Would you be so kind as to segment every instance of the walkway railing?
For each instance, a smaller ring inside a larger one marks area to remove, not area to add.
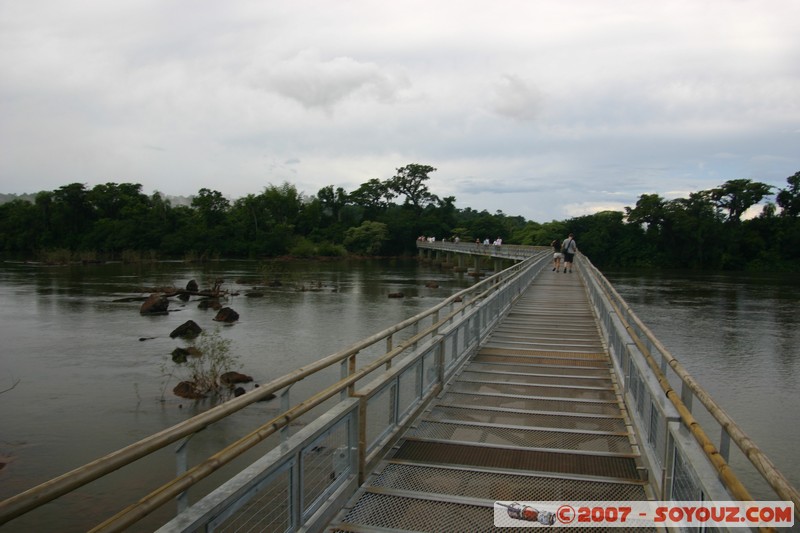
[[[800,494],[786,479],[766,455],[739,426],[694,379],[682,365],[639,319],[610,283],[585,257],[581,256],[579,260],[584,270],[594,305],[606,333],[618,372],[623,376],[629,410],[638,420],[638,427],[644,430],[646,455],[650,460],[652,473],[661,471],[665,477],[661,486],[665,488],[664,499],[679,500],[701,500],[699,475],[697,471],[690,472],[699,462],[680,455],[681,447],[686,451],[688,447],[678,445],[678,454],[670,456],[662,431],[674,431],[673,440],[679,444],[689,432],[705,455],[707,460],[732,496],[741,501],[748,501],[753,499],[730,465],[731,439],[780,500],[793,502],[796,509],[800,508]],[[716,442],[710,438],[693,411],[697,409],[696,402],[706,409],[703,423],[707,425],[715,423],[720,436]],[[670,422],[680,420],[682,428],[679,432],[668,428]],[[681,484],[671,483],[668,476],[680,478]],[[671,409],[664,407],[666,397],[669,401]],[[669,485],[673,491],[666,490]]]
[[[538,271],[536,266],[550,258],[541,252],[456,294],[432,308],[309,365],[303,367],[206,412],[6,500],[0,503],[0,525],[5,523],[195,433],[273,394],[283,394],[285,411],[199,463],[92,529],[96,532],[122,531],[171,501],[181,498],[191,487],[328,400],[338,396],[343,400],[332,410],[318,418],[285,441],[247,471],[253,475],[244,488],[236,487],[234,501],[221,512],[204,514],[200,521],[218,522],[240,510],[249,500],[241,491],[264,495],[264,486],[273,488],[265,494],[281,493],[290,499],[272,508],[290,530],[327,516],[321,503],[335,496],[341,498],[365,475],[382,450],[484,338]],[[341,379],[307,399],[291,404],[288,391],[293,384],[336,364],[341,367]],[[192,513],[184,513],[165,530],[177,529]],[[336,467],[330,470],[331,454],[336,453]],[[359,353],[370,353],[369,360],[359,359]],[[256,519],[271,522],[273,518],[260,516]],[[237,484],[238,476],[228,484]]]

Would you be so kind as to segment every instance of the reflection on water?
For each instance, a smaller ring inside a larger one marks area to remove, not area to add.
[[[666,273],[647,275],[624,272],[613,272],[605,274],[634,311],[667,348],[770,458],[795,487],[800,486],[800,466],[797,462],[796,442],[800,439],[800,425],[797,421],[800,410],[800,317],[800,287],[794,274],[722,274]],[[754,483],[755,475],[741,475],[748,488]],[[709,435],[718,443],[719,433]],[[759,497],[760,490],[753,490],[754,496]],[[762,498],[769,495],[761,492]]]

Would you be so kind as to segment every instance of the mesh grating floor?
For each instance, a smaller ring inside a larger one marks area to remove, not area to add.
[[[491,506],[478,506],[417,499],[381,494],[365,493],[345,517],[343,522],[375,527],[392,528],[408,531],[455,532],[490,532],[494,530],[494,512]]]
[[[508,469],[515,471],[545,472],[617,478],[623,480],[639,480],[634,458],[626,457],[586,455],[533,450],[507,449],[485,446],[478,447],[464,444],[406,440],[396,452],[394,458],[408,461]]]
[[[444,493],[457,496],[493,500],[526,500],[530,501],[575,500],[646,500],[646,495],[642,484],[612,482],[554,477],[519,475],[504,472],[478,471],[471,469],[452,469],[403,464],[388,464],[372,482],[371,486],[388,487],[400,490],[438,494]]]
[[[419,531],[443,533],[456,533],[473,532],[477,533],[498,531],[493,525],[494,511],[491,506],[481,506],[426,500],[418,500],[401,496],[371,493],[365,493],[356,505],[347,515],[343,523],[338,527],[331,529],[332,532],[369,531],[373,528],[380,528],[384,531],[406,532],[411,531]],[[528,533],[532,530],[530,525],[522,528],[503,527],[501,531],[512,533]],[[570,531],[590,532],[607,530],[600,528],[570,527]],[[620,528],[614,530],[622,532],[629,531],[639,533],[649,532],[649,529],[636,529]],[[350,523],[358,524],[352,530],[346,526]]]
[[[632,454],[627,435],[603,434],[516,428],[432,422],[421,422],[418,427],[408,433],[410,437],[465,443],[474,443],[527,448],[597,452],[617,454]]]

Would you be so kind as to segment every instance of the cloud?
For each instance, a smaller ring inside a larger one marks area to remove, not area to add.
[[[385,103],[393,102],[400,91],[410,85],[404,77],[390,74],[373,63],[367,62],[360,62],[350,57],[336,57],[326,60],[321,58],[315,50],[305,50],[288,59],[278,62],[267,70],[263,82],[265,87],[286,98],[296,101],[306,108],[310,109],[319,108],[330,112],[334,106],[347,99],[359,96]]]
[[[530,83],[515,75],[503,75],[501,80],[495,83],[493,97],[490,107],[492,111],[504,117],[522,121],[533,121],[539,117],[543,103],[543,97],[540,91]]]

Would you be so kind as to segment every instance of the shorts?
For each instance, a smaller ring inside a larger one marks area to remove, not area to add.
[[[564,258],[565,262],[573,263],[574,254],[566,252],[564,254]]]
[[[553,259],[560,259],[562,258],[562,254],[559,252],[555,252],[553,255]]]

